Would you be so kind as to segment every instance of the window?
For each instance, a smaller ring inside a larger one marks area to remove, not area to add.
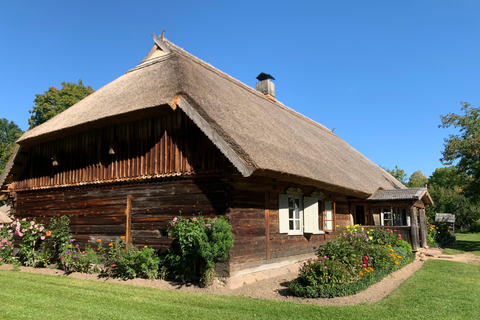
[[[280,233],[287,233],[290,235],[300,235],[306,233],[317,234],[324,233],[319,227],[319,210],[321,203],[320,199],[323,199],[323,194],[316,192],[309,197],[303,197],[301,189],[296,188],[289,188],[286,194],[279,194],[279,225]]]
[[[334,203],[331,201],[325,201],[324,204],[324,230],[331,231],[333,231],[334,221]]]
[[[409,226],[410,224],[410,218],[407,214],[407,210],[406,209],[396,208],[390,208],[388,209],[381,209],[380,211],[381,217],[381,221],[383,226]]]

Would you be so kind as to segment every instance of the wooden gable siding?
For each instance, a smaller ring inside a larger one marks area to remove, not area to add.
[[[171,242],[167,234],[168,225],[175,216],[191,217],[195,215],[214,216],[224,214],[226,207],[225,181],[218,175],[213,175],[207,178],[166,178],[162,181],[150,181],[125,184],[105,185],[100,185],[21,191],[16,193],[16,200],[14,208],[15,217],[19,219],[26,218],[30,219],[34,218],[39,222],[48,223],[52,217],[67,215],[71,217],[71,229],[74,237],[79,243],[92,242],[100,238],[105,245],[126,233],[126,216],[127,196],[132,195],[132,236],[133,244],[139,246],[147,245],[157,249],[169,247]]]
[[[65,186],[73,186],[92,183],[100,183],[170,176],[190,175],[222,172],[225,166],[226,158],[218,149],[180,109],[174,111],[169,109],[165,114],[136,121],[108,126],[44,143],[28,148],[29,156],[21,171],[15,186],[17,190],[21,190]],[[57,167],[52,165],[53,156],[58,163]],[[115,154],[110,154],[111,147]]]

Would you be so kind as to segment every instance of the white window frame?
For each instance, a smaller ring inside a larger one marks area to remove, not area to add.
[[[323,229],[326,231],[334,231],[335,229],[335,202],[333,201],[325,201],[323,205],[324,205],[323,214],[323,220],[322,218],[323,225]],[[326,215],[327,211],[331,211],[332,215],[332,219],[326,219]],[[331,229],[327,229],[326,221],[330,221],[332,222],[332,226]],[[326,202],[331,203],[331,208],[330,210],[326,210],[325,207]]]
[[[297,188],[291,188],[287,190],[286,194],[279,194],[279,233],[286,233],[289,235],[303,235],[304,233],[313,234],[322,234],[325,232],[319,228],[319,217],[321,201],[320,200],[323,196],[323,194],[316,192],[312,193],[312,197],[303,197],[302,191]],[[290,209],[295,209],[290,206],[291,200],[298,200],[299,205],[298,209],[298,219],[290,216]],[[299,230],[295,230],[295,221],[299,221],[300,226]],[[293,229],[289,228],[291,227],[290,222],[293,221]]]

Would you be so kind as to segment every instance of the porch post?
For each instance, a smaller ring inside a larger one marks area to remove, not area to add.
[[[412,206],[409,211],[410,211],[411,231],[410,229],[411,235],[411,242],[412,249],[413,251],[417,251],[419,247],[419,236],[418,229],[417,212],[417,208],[413,206]]]
[[[420,227],[421,243],[421,247],[426,248],[428,244],[427,235],[426,219],[425,208],[420,208]]]

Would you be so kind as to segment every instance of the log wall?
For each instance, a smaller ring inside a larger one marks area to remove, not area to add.
[[[235,237],[235,244],[230,256],[231,271],[235,272],[242,268],[259,266],[271,261],[297,255],[314,253],[313,247],[325,243],[334,233],[319,234],[291,235],[279,233],[278,210],[278,195],[285,192],[289,187],[299,187],[307,197],[314,191],[321,191],[327,196],[326,200],[334,201],[336,210],[335,225],[350,225],[349,207],[345,196],[338,194],[332,194],[327,191],[304,186],[293,185],[285,182],[279,182],[274,179],[262,177],[255,177],[243,178],[239,175],[232,175],[230,182],[233,191],[230,199],[231,207],[227,215],[230,220]],[[320,226],[324,225],[320,214]]]
[[[40,222],[48,223],[51,218],[63,215],[71,215],[71,229],[76,240],[83,243],[89,240],[93,242],[100,238],[104,244],[126,234],[126,215],[127,195],[132,195],[132,236],[133,244],[139,246],[148,245],[157,249],[169,247],[171,241],[167,234],[168,223],[176,216],[190,217],[194,215],[213,216],[224,214],[226,209],[225,182],[218,176],[212,176],[208,178],[188,179],[177,178],[163,181],[109,185],[60,188],[43,190],[21,191],[16,193],[15,217],[20,219],[25,218],[35,218]]]

